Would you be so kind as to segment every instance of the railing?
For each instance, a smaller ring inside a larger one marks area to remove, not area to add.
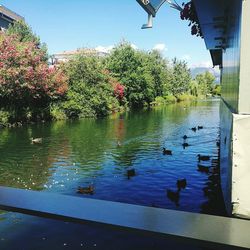
[[[30,191],[4,187],[0,187],[0,209],[48,218],[85,224],[95,224],[112,227],[117,229],[134,231],[137,233],[143,233],[165,237],[166,239],[180,240],[184,243],[189,243],[200,246],[204,246],[219,249],[250,249],[250,221],[239,219],[199,214],[156,208],[147,207],[93,199],[68,196],[42,192]]]

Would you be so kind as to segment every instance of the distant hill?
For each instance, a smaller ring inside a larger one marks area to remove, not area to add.
[[[216,83],[220,83],[220,72],[218,68],[214,68],[201,67],[197,67],[189,69],[191,70],[191,74],[194,79],[196,76],[196,75],[204,73],[207,71],[208,71],[214,75],[216,79]]]

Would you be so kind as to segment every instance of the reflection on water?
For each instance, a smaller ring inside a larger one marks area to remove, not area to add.
[[[88,119],[72,122],[60,122],[14,129],[7,129],[0,132],[0,185],[36,190],[41,190],[78,196],[77,191],[78,186],[85,186],[94,185],[95,193],[92,198],[104,199],[151,206],[153,204],[158,207],[178,209],[189,211],[200,212],[201,205],[208,200],[203,193],[204,184],[207,180],[207,176],[197,171],[197,154],[205,154],[216,158],[218,154],[216,144],[219,130],[218,101],[204,101],[191,104],[182,103],[154,109],[120,115],[98,120]],[[167,189],[174,189],[176,185],[176,180],[186,178],[189,185],[180,193],[180,199],[178,208],[167,197]],[[30,138],[43,137],[43,144],[30,144]],[[132,168],[136,171],[136,175],[132,178],[127,178],[127,171]],[[162,154],[162,146],[172,150],[172,156]],[[205,127],[195,132],[189,128],[200,125]],[[191,146],[183,147],[183,135],[187,135],[186,143]]]
[[[191,103],[181,103],[138,112],[132,112],[99,120],[87,119],[80,121],[43,124],[13,129],[5,129],[0,131],[0,185],[50,192],[54,192],[82,197],[86,197],[173,209],[197,212],[224,214],[221,197],[214,198],[211,190],[220,193],[218,179],[213,182],[209,179],[212,175],[197,171],[197,154],[208,155],[212,157],[211,161],[204,163],[209,167],[213,165],[218,156],[216,142],[219,132],[219,100],[210,100]],[[93,195],[77,193],[79,187],[89,187],[90,185],[94,187]],[[44,142],[40,145],[29,143],[31,137],[42,137]],[[187,184],[183,189],[177,190],[176,182],[181,179],[186,179]],[[162,147],[172,150],[172,156],[162,154]],[[195,132],[190,129],[199,125],[205,127]],[[183,147],[183,135],[188,137],[185,141],[191,146]],[[128,171],[134,170],[134,175],[128,178]],[[9,214],[2,215],[9,222]],[[0,225],[4,226],[2,221]],[[209,209],[212,205],[213,209]]]

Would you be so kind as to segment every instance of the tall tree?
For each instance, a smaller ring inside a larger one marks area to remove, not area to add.
[[[108,58],[106,64],[108,70],[126,87],[125,95],[131,106],[137,107],[141,106],[145,103],[149,103],[154,100],[155,94],[154,79],[151,73],[151,70],[148,64],[147,56],[144,52],[138,51],[132,48],[130,44],[126,42],[121,42],[118,46],[114,48],[111,54]]]
[[[170,79],[170,83],[169,85],[170,91],[174,96],[178,96],[179,95],[187,92],[189,88],[190,84],[192,78],[191,77],[190,71],[187,66],[187,63],[184,61],[177,60],[175,57],[172,62],[172,73]]]
[[[211,93],[214,87],[215,78],[213,74],[212,74],[208,71],[206,71],[206,72],[202,74],[198,74],[195,78],[196,83],[197,81],[199,92],[201,95],[205,95]]]

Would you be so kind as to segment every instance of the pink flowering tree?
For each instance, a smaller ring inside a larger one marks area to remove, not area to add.
[[[17,35],[0,32],[0,98],[1,106],[7,108],[19,111],[28,107],[31,109],[40,107],[45,108],[52,101],[61,98],[67,90],[67,79],[64,74],[60,69],[50,68],[44,59],[45,55],[45,51],[38,48],[36,43],[32,41],[20,41],[20,37]]]
[[[115,77],[113,77],[109,71],[110,70],[105,69],[103,72],[103,74],[107,77],[108,81],[111,85],[113,89],[114,93],[114,95],[116,98],[120,103],[120,104],[124,102],[125,96],[125,86],[118,81]]]

